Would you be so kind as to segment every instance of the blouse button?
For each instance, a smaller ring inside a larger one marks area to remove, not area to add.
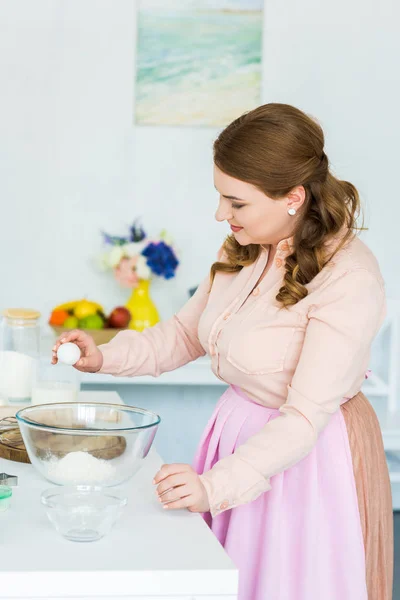
[[[278,258],[275,261],[276,266],[279,268],[281,267],[283,263],[282,259]]]
[[[253,290],[252,295],[254,296],[258,296],[260,292],[259,288],[257,287]]]
[[[289,245],[287,241],[285,241],[282,243],[281,250],[284,252],[286,252],[290,250]]]
[[[223,318],[225,320],[227,320],[231,315],[231,313],[227,313]]]
[[[229,502],[226,500],[224,500],[220,505],[220,510],[226,510],[229,506]]]

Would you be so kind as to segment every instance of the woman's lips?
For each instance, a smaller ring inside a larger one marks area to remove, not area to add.
[[[233,225],[230,225],[232,231],[234,232],[238,232],[243,229],[242,227],[238,227]]]

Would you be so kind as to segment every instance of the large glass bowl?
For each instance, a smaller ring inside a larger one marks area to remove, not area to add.
[[[32,465],[48,480],[59,485],[88,485],[111,486],[120,484],[135,474],[141,466],[151,447],[160,422],[159,416],[147,410],[128,406],[100,403],[67,402],[32,406],[20,410],[16,415],[24,443]]]

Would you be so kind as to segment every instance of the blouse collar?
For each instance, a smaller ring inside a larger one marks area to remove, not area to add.
[[[294,236],[292,236],[282,240],[278,243],[276,252],[276,256],[282,259],[286,258],[288,256],[292,253],[294,246]],[[343,227],[340,231],[329,240],[326,245],[326,249],[330,252],[330,251],[334,252],[337,247],[341,242],[344,236],[348,233],[348,227]]]

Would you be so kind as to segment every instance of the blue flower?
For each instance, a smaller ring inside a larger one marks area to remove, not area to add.
[[[166,279],[174,278],[176,268],[180,264],[172,248],[164,242],[162,241],[157,243],[151,243],[143,250],[142,255],[146,257],[147,261],[147,264],[153,273]]]

